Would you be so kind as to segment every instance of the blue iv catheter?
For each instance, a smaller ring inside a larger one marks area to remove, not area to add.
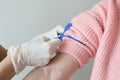
[[[60,35],[56,38],[59,38],[62,42],[63,37],[66,37],[75,41],[79,43],[84,45],[85,46],[87,45],[85,44],[79,40],[75,38],[74,37],[69,35],[65,35],[65,32],[69,30],[72,25],[72,23],[68,23],[65,28],[62,34],[61,32]]]

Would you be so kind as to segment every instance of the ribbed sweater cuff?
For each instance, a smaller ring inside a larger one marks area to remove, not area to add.
[[[71,41],[63,41],[58,52],[63,53],[69,54],[75,58],[79,63],[80,67],[79,65],[80,68],[89,61],[90,56],[89,55],[87,51],[82,47],[84,45],[74,42],[76,41],[69,40]]]

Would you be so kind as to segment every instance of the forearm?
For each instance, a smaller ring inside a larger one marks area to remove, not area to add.
[[[0,45],[0,63],[7,55],[7,51],[4,47]]]
[[[43,67],[39,67],[30,72],[25,78],[24,80],[68,80],[73,73],[78,69],[79,65],[79,64],[75,58],[70,55],[66,54],[61,54],[57,53],[59,54],[50,62],[51,63]]]
[[[48,67],[48,70],[50,67],[51,72],[50,70],[51,74],[50,77],[51,79],[49,80],[68,80],[68,78],[70,78],[75,71],[79,68],[79,64],[77,60],[75,58],[68,54],[63,54],[65,53],[61,54],[58,53],[57,57],[54,59],[53,59],[51,63]],[[58,76],[56,76],[56,73],[58,73]],[[63,79],[60,78],[63,77]]]
[[[13,66],[9,55],[0,63],[0,79],[3,80],[10,80],[15,74]]]

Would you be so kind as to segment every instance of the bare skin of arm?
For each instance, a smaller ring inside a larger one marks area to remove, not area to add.
[[[47,65],[43,67],[38,67],[31,71],[24,79],[25,80],[69,80],[69,79],[75,71],[79,68],[79,64],[77,60],[75,58],[68,54],[63,54],[59,53],[61,54],[58,53],[56,57]]]
[[[9,55],[7,55],[7,56],[0,64],[0,79],[3,80],[10,80],[15,74],[14,69],[12,64],[11,59]]]
[[[7,51],[4,47],[0,45],[0,63],[7,55]]]
[[[0,45],[0,79],[3,80],[10,80],[15,74],[13,66],[11,60],[10,55],[7,55],[7,51],[4,47]]]

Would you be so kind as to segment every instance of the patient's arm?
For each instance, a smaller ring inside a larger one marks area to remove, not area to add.
[[[7,51],[4,47],[0,45],[0,63],[7,55]]]
[[[78,61],[70,55],[68,54],[63,54],[59,53],[61,54],[58,53],[56,57],[50,62],[51,63],[43,67],[38,67],[31,71],[24,79],[25,80],[68,80],[74,72],[78,69],[79,65]]]

